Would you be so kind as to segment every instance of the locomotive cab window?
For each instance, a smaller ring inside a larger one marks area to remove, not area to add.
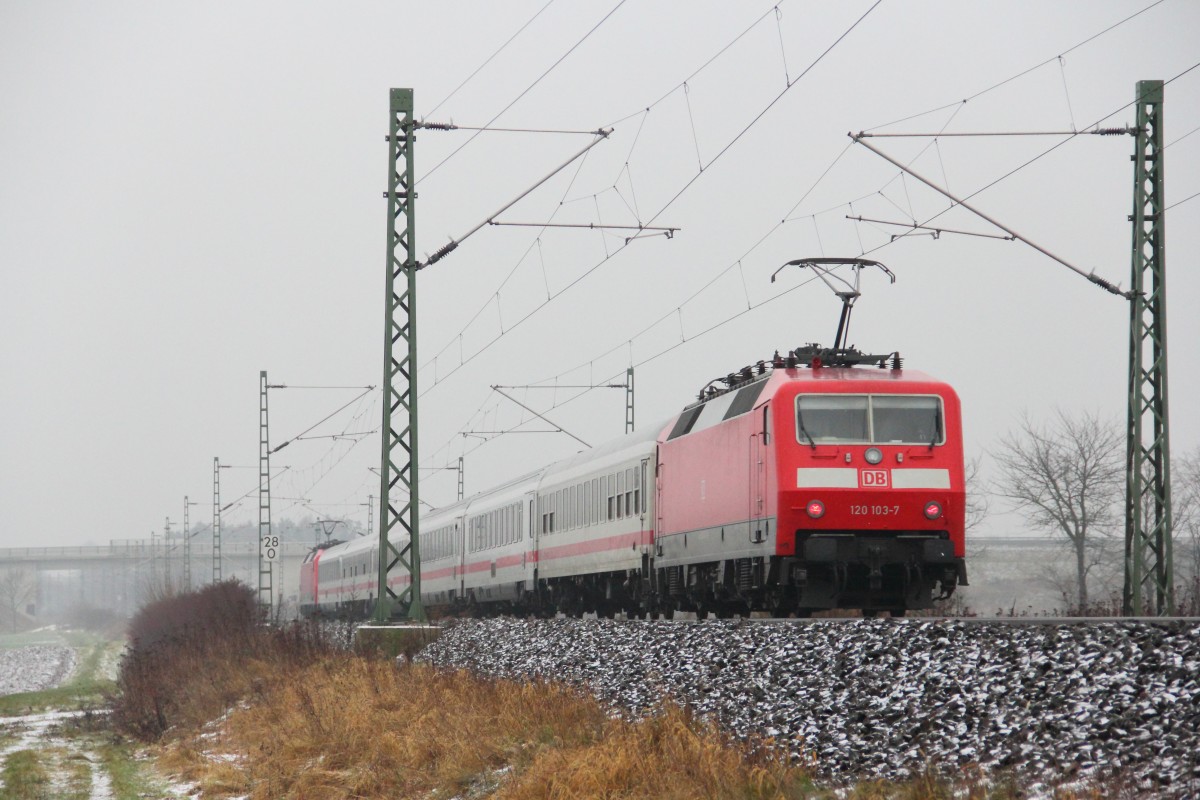
[[[797,433],[801,443],[870,442],[868,415],[868,399],[864,396],[834,395],[802,395],[797,398]]]
[[[940,445],[945,442],[944,417],[941,398],[929,395],[821,395],[798,395],[796,403],[796,434],[798,443],[805,445],[840,443],[910,444]]]

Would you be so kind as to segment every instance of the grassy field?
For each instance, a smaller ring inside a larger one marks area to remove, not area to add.
[[[37,631],[14,633],[0,633],[0,650],[17,648],[36,645],[58,645],[66,643],[66,637],[63,632],[55,630],[41,630]]]
[[[115,681],[109,673],[124,646],[124,641],[115,641],[92,633],[71,631],[54,633],[57,638],[53,643],[73,647],[76,652],[76,667],[71,677],[61,686],[45,690],[0,696],[0,717],[29,714],[47,710],[74,710],[100,707],[115,690]],[[0,646],[24,647],[29,643],[9,645],[0,642]],[[20,642],[29,633],[15,636]]]

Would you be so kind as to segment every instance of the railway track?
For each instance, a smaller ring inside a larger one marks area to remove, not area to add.
[[[937,617],[906,616],[891,618],[881,618],[899,624],[948,623],[964,623],[972,625],[1003,625],[1044,626],[1135,624],[1158,625],[1200,625],[1200,616],[1175,616],[1171,617],[1151,616],[1083,616],[1037,617],[980,616],[972,617]],[[692,612],[678,612],[672,620],[660,618],[647,621],[659,623],[702,624],[713,622],[732,622],[769,625],[780,624],[811,624],[860,622],[867,619],[860,616],[798,617],[745,617],[697,619]],[[645,622],[648,620],[627,620],[617,616],[616,621]],[[584,615],[582,619],[596,619],[596,615]],[[560,615],[558,619],[566,618]]]
[[[833,780],[912,776],[931,766],[952,770],[1014,771],[1030,779],[1075,781],[1073,791],[1104,785],[1101,795],[1152,798],[1200,798],[1200,617],[949,617],[686,620],[648,622],[565,618],[534,620],[497,617],[453,624],[417,658],[438,665],[509,679],[548,678],[585,689],[622,714],[649,714],[667,698],[715,721],[740,738],[771,742]]]

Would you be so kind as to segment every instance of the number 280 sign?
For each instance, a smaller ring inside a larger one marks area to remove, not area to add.
[[[280,536],[273,534],[260,536],[260,554],[263,560],[271,562],[278,561],[280,556]]]

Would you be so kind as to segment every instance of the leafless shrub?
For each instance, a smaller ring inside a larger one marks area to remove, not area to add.
[[[320,630],[310,624],[278,628],[265,625],[253,591],[242,583],[227,581],[193,592],[175,595],[143,607],[129,625],[130,645],[122,661],[118,677],[118,694],[114,701],[113,720],[118,729],[144,740],[157,740],[174,726],[198,726],[216,717],[263,685],[263,680],[283,670],[304,666],[331,650]]]

